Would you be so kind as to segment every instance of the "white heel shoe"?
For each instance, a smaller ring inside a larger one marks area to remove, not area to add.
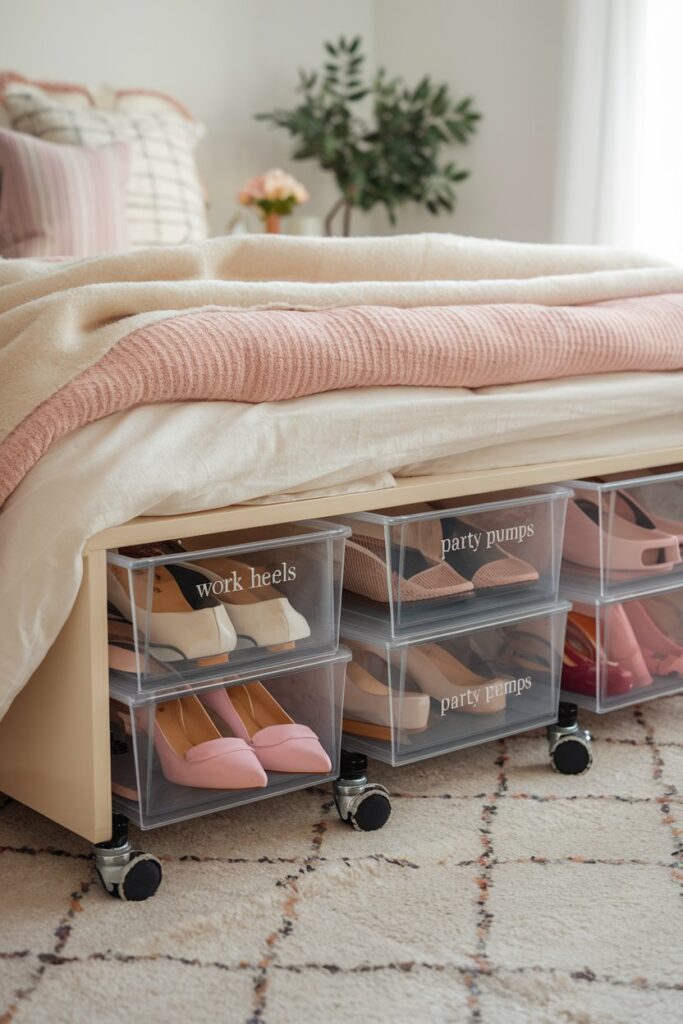
[[[134,610],[127,584],[127,570],[115,565],[109,565],[107,576],[108,601],[132,623],[134,616],[137,628],[143,631],[152,643],[169,646],[155,649],[155,657],[162,661],[216,659],[217,663],[228,662],[227,654],[237,646],[237,635],[225,607],[217,600],[206,607],[207,599],[203,600],[204,607],[194,607],[187,599],[183,587],[168,567],[162,565],[155,568],[151,613],[147,608],[147,575],[132,573],[135,605]]]
[[[296,642],[310,637],[310,627],[305,617],[294,609],[289,600],[272,585],[262,585],[250,586],[252,567],[230,558],[219,558],[187,565],[202,575],[211,585],[209,592],[227,607],[238,638],[238,647],[254,646],[281,649],[292,649]]]

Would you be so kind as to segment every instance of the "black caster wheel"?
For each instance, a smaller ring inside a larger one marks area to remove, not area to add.
[[[385,825],[391,814],[391,801],[387,790],[381,785],[369,782],[367,778],[367,759],[365,755],[342,750],[340,778],[334,783],[334,794],[335,802],[340,818],[358,831],[373,831],[381,828]]]
[[[105,889],[114,898],[129,902],[145,901],[155,895],[161,883],[163,875],[161,863],[153,856],[140,851],[133,851],[129,862],[122,870],[121,880],[113,883],[108,887],[102,878]]]
[[[387,822],[391,814],[391,803],[389,798],[385,793],[376,791],[367,791],[354,801],[354,806],[349,812],[347,821],[355,830],[366,832],[381,829]]]
[[[124,901],[135,902],[146,900],[154,896],[162,881],[162,867],[160,862],[152,855],[133,849],[128,839],[128,821],[123,815],[116,813],[113,816],[111,840],[94,846],[95,866],[105,891],[113,897]]]
[[[593,759],[590,741],[582,737],[569,735],[560,739],[551,752],[551,758],[554,769],[563,775],[580,775],[588,771],[592,765]]]
[[[578,709],[576,705],[565,702],[560,702],[557,723],[548,727],[547,732],[551,764],[556,771],[565,775],[581,775],[588,771],[593,763],[592,746],[590,733],[585,729],[581,728],[578,722]]]

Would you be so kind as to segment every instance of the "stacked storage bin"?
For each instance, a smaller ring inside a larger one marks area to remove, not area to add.
[[[353,531],[347,542],[341,634],[353,655],[348,669],[344,708],[344,748],[396,766],[557,722],[562,651],[568,603],[558,600],[559,572],[568,489],[540,488],[505,494],[486,501],[444,502],[376,513],[363,513],[341,518]]]
[[[108,553],[108,589],[113,809],[145,829],[336,779],[339,773],[344,676],[348,652],[338,646],[344,541],[349,529],[329,523],[308,522],[272,529],[143,546]]]
[[[562,701],[600,713],[683,691],[683,562],[680,555],[683,542],[683,471],[629,477],[624,475],[568,483],[575,493],[568,507],[560,592],[573,604],[568,623],[562,681]]]

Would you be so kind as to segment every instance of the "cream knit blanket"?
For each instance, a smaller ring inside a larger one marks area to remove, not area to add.
[[[432,234],[364,239],[307,239],[261,236],[214,239],[199,245],[140,250],[63,263],[26,260],[0,261],[0,380],[4,382],[0,414],[0,441],[38,405],[103,356],[116,342],[137,328],[181,311],[213,305],[236,308],[325,308],[356,305],[422,306],[497,303],[579,304],[621,297],[683,291],[683,271],[642,255],[598,248],[532,245]]]
[[[218,239],[194,246],[135,251],[72,262],[0,261],[0,456],[0,504],[52,442],[87,422],[140,403],[191,399],[267,401],[368,384],[475,387],[596,372],[680,369],[683,359],[683,271],[641,255],[604,249],[529,245],[438,235],[345,240],[255,237]]]

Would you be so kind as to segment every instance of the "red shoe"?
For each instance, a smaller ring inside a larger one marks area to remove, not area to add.
[[[562,687],[570,691],[591,696],[596,696],[598,655],[595,631],[595,617],[572,611],[568,617],[562,673]],[[603,669],[606,675],[606,697],[629,693],[633,689],[634,679],[631,671],[615,661],[609,660],[603,662]]]

